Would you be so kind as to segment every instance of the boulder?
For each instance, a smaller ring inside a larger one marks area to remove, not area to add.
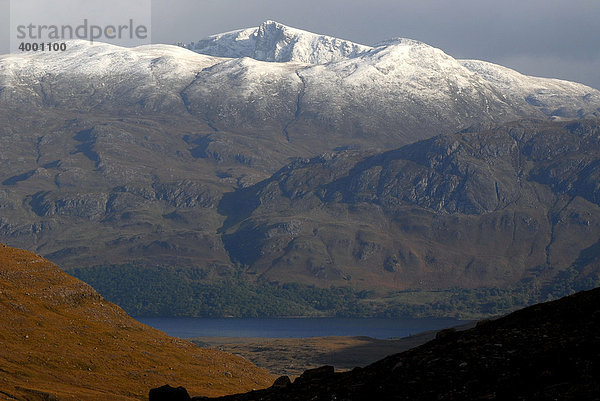
[[[175,388],[168,385],[164,385],[164,386],[150,390],[149,395],[149,401],[190,401],[191,399],[187,391],[184,387],[179,387]]]

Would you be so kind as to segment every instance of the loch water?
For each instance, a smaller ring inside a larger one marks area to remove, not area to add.
[[[404,337],[431,330],[438,330],[463,324],[468,321],[446,318],[396,319],[368,318],[202,318],[191,318],[137,317],[138,321],[162,331],[171,336],[182,338],[205,337],[252,337],[275,338],[293,338],[335,336],[366,336],[379,339],[397,338]]]

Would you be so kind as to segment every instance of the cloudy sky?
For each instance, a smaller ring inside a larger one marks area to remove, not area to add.
[[[581,82],[600,89],[600,0],[409,0],[297,0],[292,2],[284,0],[152,0],[152,40],[156,43],[167,43],[195,41],[207,35],[245,27],[256,26],[265,20],[270,19],[299,28],[352,40],[360,43],[371,44],[394,37],[405,37],[420,40],[443,50],[454,57],[480,59],[508,66],[526,74],[566,79]],[[0,53],[8,52],[8,0],[0,0],[0,26],[4,31],[0,45]]]

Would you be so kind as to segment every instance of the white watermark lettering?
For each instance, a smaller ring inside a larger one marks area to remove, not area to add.
[[[83,2],[79,0],[56,0],[52,2],[41,0],[11,0],[10,7],[10,18],[11,52],[62,49],[66,48],[65,41],[76,40],[84,40],[92,43],[101,42],[130,47],[151,43],[151,0],[130,0],[126,2],[114,0],[104,0],[100,2]]]

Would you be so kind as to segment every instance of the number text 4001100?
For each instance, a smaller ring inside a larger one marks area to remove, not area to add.
[[[51,42],[33,43],[23,42],[19,45],[18,49],[23,52],[30,52],[59,51],[66,51],[67,47],[66,43]]]

